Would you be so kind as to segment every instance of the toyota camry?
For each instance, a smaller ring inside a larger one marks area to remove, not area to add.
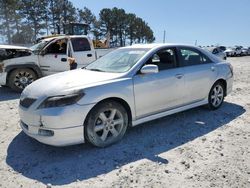
[[[124,136],[128,127],[133,126],[168,115],[203,105],[207,105],[210,109],[215,110],[221,106],[225,97],[232,91],[233,77],[233,69],[231,65],[203,49],[187,45],[167,44],[146,44],[120,48],[113,51],[83,68],[65,72],[42,78],[36,81],[25,88],[21,95],[19,109],[21,128],[27,135],[43,143],[56,146],[62,146],[83,143],[87,141],[97,147],[105,147],[117,142]]]

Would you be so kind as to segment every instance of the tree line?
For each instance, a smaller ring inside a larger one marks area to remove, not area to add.
[[[98,18],[86,7],[82,9],[74,7],[73,3],[68,0],[0,0],[0,35],[6,36],[9,44],[13,43],[18,44],[29,44],[36,40],[39,36],[46,35],[57,32],[57,26],[62,27],[63,22],[64,23],[74,22],[85,23],[89,25],[87,29],[89,34],[96,40],[104,39],[108,34],[110,38],[110,42],[112,46],[124,46],[128,44],[139,43],[149,43],[155,40],[153,32],[147,23],[141,18],[131,13],[126,13],[124,9],[120,9],[115,7],[111,9],[105,8],[100,11]]]

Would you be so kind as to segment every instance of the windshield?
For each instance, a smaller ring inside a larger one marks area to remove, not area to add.
[[[44,48],[46,44],[49,44],[47,43],[51,41],[47,41],[43,40],[44,41],[40,41],[40,42],[36,44],[29,48],[33,51],[32,52],[36,53],[34,52],[38,52]]]
[[[113,51],[98,59],[86,67],[85,68],[89,70],[97,71],[106,72],[120,73],[128,71],[132,66],[136,64],[141,57],[149,50],[147,49],[139,49],[131,48],[128,48],[124,49],[118,49]]]

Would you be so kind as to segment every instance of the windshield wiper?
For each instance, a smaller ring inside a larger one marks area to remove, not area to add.
[[[105,71],[99,69],[93,68],[94,69],[90,69],[85,68],[85,69],[92,71],[105,72]]]

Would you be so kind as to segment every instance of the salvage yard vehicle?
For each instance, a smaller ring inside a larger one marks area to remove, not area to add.
[[[64,71],[70,70],[69,64],[66,57],[73,57],[77,60],[78,67],[83,67],[94,61],[96,59],[114,49],[105,49],[95,50],[92,42],[87,36],[83,35],[78,35],[72,36],[66,35],[64,36],[59,36],[47,38],[41,41],[37,44],[31,47],[30,49],[22,47],[1,45],[0,48],[0,85],[6,85],[10,87],[16,91],[21,91],[28,85],[39,78],[45,76]]]
[[[215,110],[221,106],[225,97],[232,91],[233,77],[233,70],[231,65],[203,49],[186,45],[164,44],[145,44],[117,49],[98,59],[85,68],[64,72],[40,79],[26,87],[22,93],[20,99],[19,109],[20,119],[20,125],[23,131],[29,136],[43,143],[56,146],[62,146],[83,143],[87,141],[98,147],[105,147],[120,141],[129,126],[133,126],[168,115],[203,105],[207,105],[210,109]]]
[[[242,48],[241,51],[241,55],[244,56],[248,55],[248,49],[246,48]]]
[[[208,48],[204,48],[207,50],[218,57],[224,60],[226,60],[227,56],[225,52],[220,49],[222,48],[218,47],[206,47]]]
[[[228,47],[224,52],[226,53],[227,57],[232,57],[236,55],[236,52],[234,48],[230,47]]]

